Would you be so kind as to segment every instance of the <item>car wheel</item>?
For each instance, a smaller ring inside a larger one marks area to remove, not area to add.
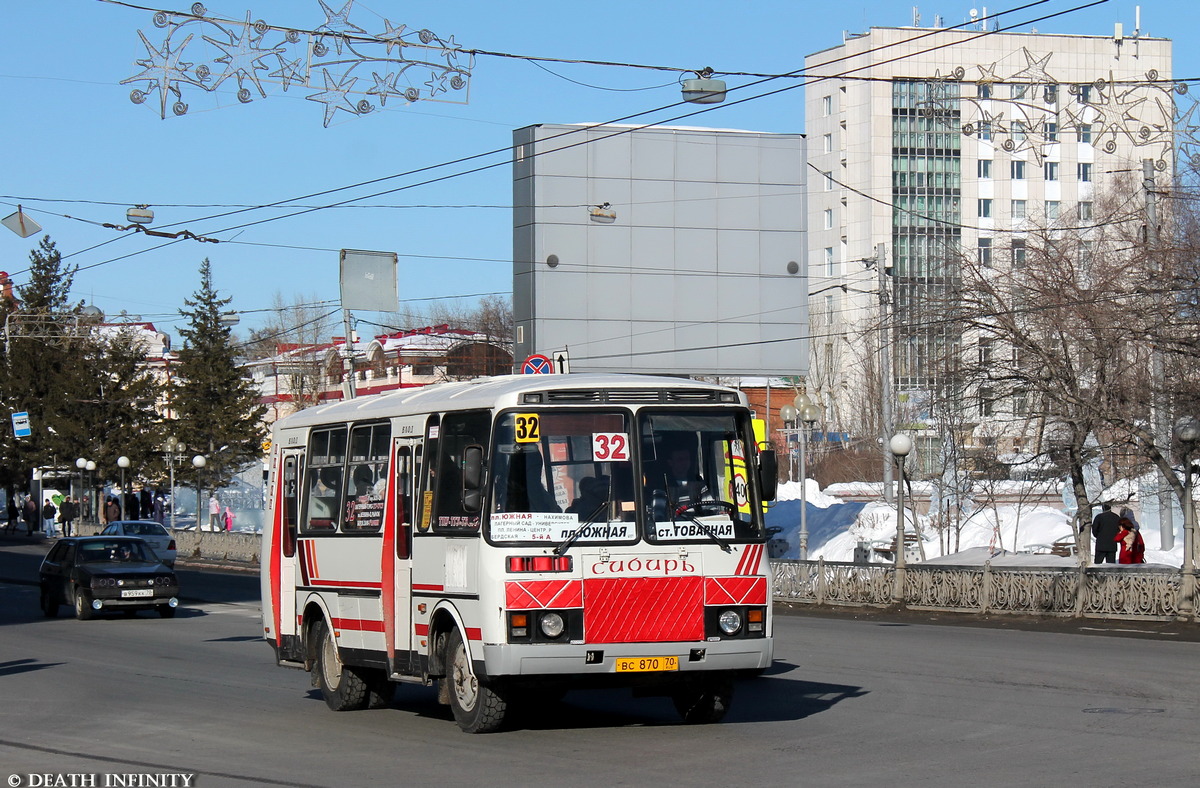
[[[89,596],[86,591],[77,588],[74,592],[73,599],[75,611],[75,615],[78,620],[88,620],[93,618],[94,613]]]
[[[338,654],[336,642],[332,633],[324,621],[320,621],[314,627],[312,634],[316,645],[315,678],[323,697],[329,708],[335,711],[346,711],[366,709],[369,700],[367,684],[360,675],[343,665]]]
[[[46,618],[53,618],[57,617],[59,605],[56,601],[54,601],[49,589],[42,587],[40,595],[40,606],[43,613]]]
[[[672,695],[674,705],[684,722],[690,724],[710,724],[718,722],[725,716],[731,704],[733,695],[733,684],[731,680],[722,678],[700,683],[688,684],[676,690]]]
[[[157,607],[158,614],[164,619],[175,618],[177,608],[168,605],[161,605]]]
[[[460,728],[466,733],[489,733],[500,728],[506,717],[508,706],[506,700],[491,687],[479,682],[471,667],[470,655],[459,631],[455,629],[448,637],[444,662],[448,674],[443,681],[449,682],[449,698],[454,717]]]

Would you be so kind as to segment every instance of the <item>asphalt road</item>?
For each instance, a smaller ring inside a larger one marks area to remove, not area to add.
[[[777,617],[776,666],[761,679],[743,682],[727,720],[716,726],[683,726],[664,699],[635,699],[619,691],[577,692],[528,716],[516,730],[479,737],[462,734],[430,688],[402,686],[388,710],[330,713],[303,672],[274,667],[269,648],[261,642],[256,577],[208,574],[219,601],[188,601],[174,620],[147,613],[85,622],[41,618],[34,585],[0,582],[0,778],[12,785],[31,785],[31,775],[185,774],[198,786],[516,785],[521,784],[601,785],[932,786],[991,785],[1192,786],[1200,775],[1200,685],[1196,680],[1200,644],[1169,639],[938,625],[912,621],[790,615]],[[23,551],[0,543],[0,577],[25,560]]]

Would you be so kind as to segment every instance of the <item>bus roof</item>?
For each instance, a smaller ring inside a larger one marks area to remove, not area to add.
[[[461,410],[509,407],[526,404],[521,394],[543,392],[542,402],[562,404],[645,404],[668,403],[680,405],[724,402],[746,405],[745,395],[736,389],[684,378],[628,374],[572,374],[568,375],[511,375],[477,378],[470,381],[443,383],[405,389],[312,407],[284,417],[276,422],[276,427],[282,429],[340,422],[380,419],[401,415],[448,410]]]

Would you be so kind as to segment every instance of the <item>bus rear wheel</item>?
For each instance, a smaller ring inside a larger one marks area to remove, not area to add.
[[[508,705],[505,699],[492,688],[479,682],[472,669],[470,655],[459,631],[455,629],[450,635],[447,641],[445,660],[447,675],[444,680],[449,684],[450,703],[456,722],[463,731],[469,733],[488,733],[499,729],[505,720]]]
[[[333,634],[322,620],[315,625],[312,633],[316,648],[316,658],[314,668],[314,679],[327,705],[334,711],[347,711],[365,709],[368,703],[368,688],[366,682],[352,670],[344,666],[340,659]]]
[[[673,703],[684,722],[688,724],[710,724],[719,722],[726,714],[732,702],[733,694],[733,681],[727,678],[722,678],[686,684],[676,689],[672,696]]]

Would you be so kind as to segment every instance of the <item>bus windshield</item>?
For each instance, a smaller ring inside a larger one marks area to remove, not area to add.
[[[748,450],[752,445],[753,435],[749,419],[727,412],[664,412],[644,411],[638,416],[647,540],[658,542],[696,541],[711,540],[728,549],[727,541],[760,539],[763,535],[761,505],[748,482]]]
[[[583,542],[632,543],[637,540],[634,470],[628,414],[614,411],[513,412],[502,414],[498,420],[491,463],[491,506],[489,518],[489,538],[494,542],[541,542],[558,544],[568,540]]]
[[[498,417],[491,461],[491,487],[488,538],[495,543],[550,543],[563,550],[575,543],[631,544],[641,537],[651,542],[713,542],[727,548],[728,542],[762,539],[761,501],[756,513],[748,482],[747,461],[753,435],[749,418],[726,411],[642,412],[634,429],[630,415],[621,411],[507,412]]]

